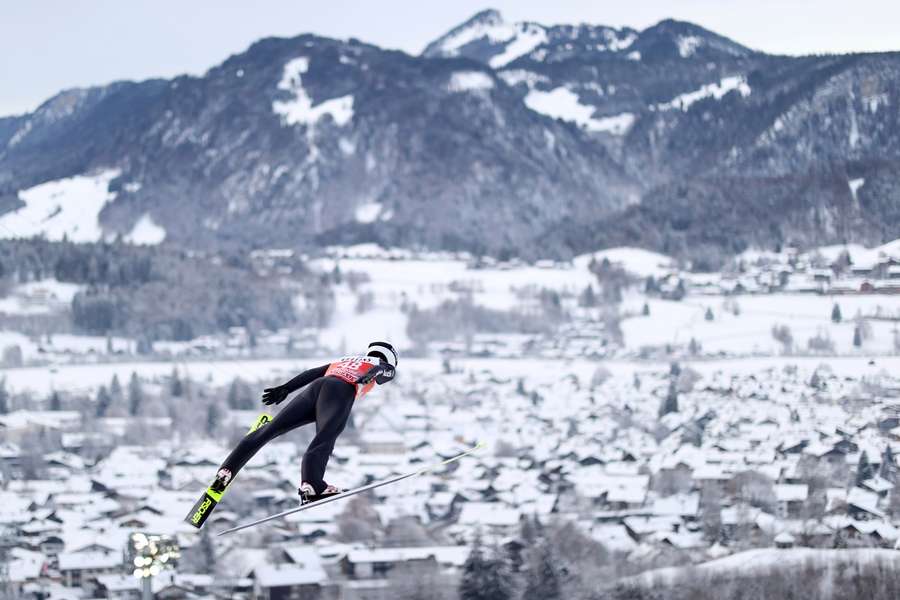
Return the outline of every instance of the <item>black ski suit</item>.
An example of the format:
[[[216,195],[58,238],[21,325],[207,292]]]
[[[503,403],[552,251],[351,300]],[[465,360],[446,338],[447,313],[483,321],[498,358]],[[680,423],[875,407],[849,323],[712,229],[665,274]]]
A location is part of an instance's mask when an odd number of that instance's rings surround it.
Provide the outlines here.
[[[326,489],[324,473],[337,438],[346,425],[357,394],[357,386],[335,376],[325,376],[330,364],[305,371],[280,387],[287,395],[307,385],[280,411],[271,422],[244,437],[230,454],[221,467],[229,470],[233,479],[244,465],[254,456],[256,452],[271,440],[298,427],[316,422],[316,434],[303,457],[301,464],[301,481],[310,483],[319,495]],[[386,370],[393,376],[393,370],[387,365],[373,369],[372,377]]]

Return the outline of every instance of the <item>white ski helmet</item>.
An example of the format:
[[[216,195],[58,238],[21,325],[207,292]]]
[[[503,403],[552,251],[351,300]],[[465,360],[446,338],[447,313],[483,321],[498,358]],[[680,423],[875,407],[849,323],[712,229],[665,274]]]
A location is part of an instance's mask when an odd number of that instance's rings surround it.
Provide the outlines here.
[[[390,343],[382,341],[377,341],[369,344],[367,351],[367,356],[378,356],[393,367],[396,368],[398,360],[398,354]]]

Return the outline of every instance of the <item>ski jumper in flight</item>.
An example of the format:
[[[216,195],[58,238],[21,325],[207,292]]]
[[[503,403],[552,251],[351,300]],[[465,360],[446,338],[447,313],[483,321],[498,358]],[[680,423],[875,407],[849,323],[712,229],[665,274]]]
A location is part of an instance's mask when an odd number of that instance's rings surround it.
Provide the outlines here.
[[[301,482],[299,492],[303,501],[308,502],[343,491],[325,482],[324,478],[327,464],[337,439],[345,427],[355,400],[369,392],[377,384],[382,385],[394,379],[398,357],[393,347],[388,342],[372,342],[365,356],[348,356],[326,365],[305,371],[282,385],[265,389],[262,398],[265,405],[280,404],[290,394],[303,388],[270,422],[242,438],[220,468],[215,481],[223,490],[245,464],[269,441],[294,429],[312,423],[316,423],[316,433],[301,461]]]

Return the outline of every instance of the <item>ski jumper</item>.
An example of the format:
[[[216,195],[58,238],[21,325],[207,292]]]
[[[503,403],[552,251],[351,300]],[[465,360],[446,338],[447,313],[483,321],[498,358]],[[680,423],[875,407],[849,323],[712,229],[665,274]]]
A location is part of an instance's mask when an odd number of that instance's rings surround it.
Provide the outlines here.
[[[301,463],[302,481],[310,483],[319,495],[326,489],[324,474],[337,438],[345,427],[355,400],[370,391],[383,371],[391,367],[373,357],[351,356],[342,358],[333,363],[305,371],[282,386],[290,393],[307,386],[297,395],[275,416],[271,422],[242,438],[220,468],[228,469],[234,477],[259,449],[273,439],[298,427],[312,423],[316,423],[316,434],[306,450]]]

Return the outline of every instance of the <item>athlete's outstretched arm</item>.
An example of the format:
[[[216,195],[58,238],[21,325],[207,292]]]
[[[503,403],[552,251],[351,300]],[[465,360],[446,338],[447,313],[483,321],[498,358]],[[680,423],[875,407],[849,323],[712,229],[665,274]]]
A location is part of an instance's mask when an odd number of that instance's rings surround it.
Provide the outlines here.
[[[272,388],[266,388],[263,393],[262,399],[264,404],[270,405],[279,403],[285,399],[288,395],[317,379],[324,376],[329,365],[326,365],[304,371],[286,383]]]

